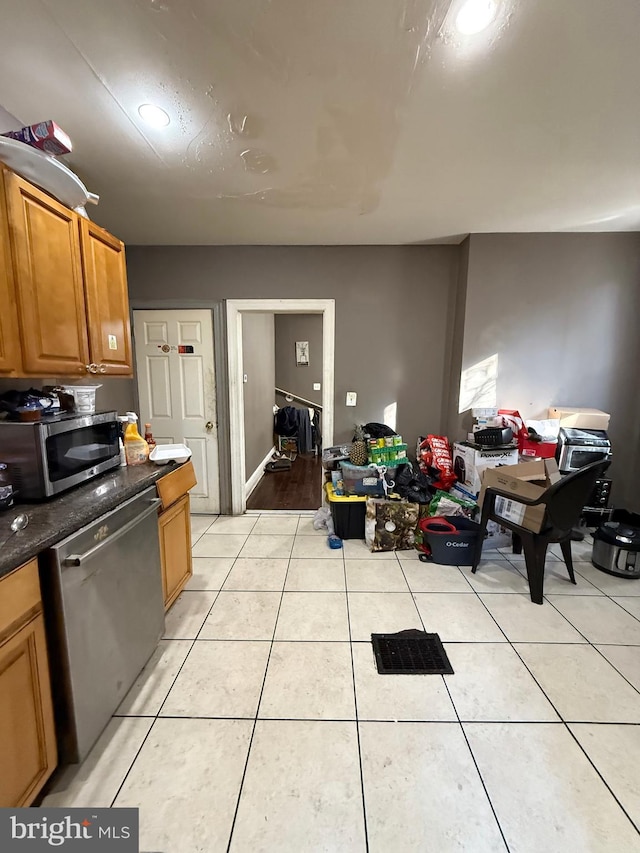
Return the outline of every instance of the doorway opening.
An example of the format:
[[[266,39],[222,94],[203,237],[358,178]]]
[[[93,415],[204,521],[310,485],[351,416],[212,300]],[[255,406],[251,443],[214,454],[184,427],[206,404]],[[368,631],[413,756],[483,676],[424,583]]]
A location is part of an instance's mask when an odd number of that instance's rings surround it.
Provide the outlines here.
[[[289,406],[304,413],[310,409],[320,416],[318,424],[323,447],[333,444],[334,357],[335,337],[335,300],[256,299],[226,301],[229,396],[229,417],[231,452],[231,502],[233,515],[244,513],[248,507],[261,510],[284,509],[289,511],[316,508],[320,505],[321,473],[320,453],[303,438],[295,449],[273,433],[274,406]],[[273,458],[274,451],[292,459],[291,469],[263,475],[264,468]],[[280,363],[279,378],[297,386],[288,388],[276,383],[276,361]],[[315,507],[291,505],[302,502],[315,503]]]

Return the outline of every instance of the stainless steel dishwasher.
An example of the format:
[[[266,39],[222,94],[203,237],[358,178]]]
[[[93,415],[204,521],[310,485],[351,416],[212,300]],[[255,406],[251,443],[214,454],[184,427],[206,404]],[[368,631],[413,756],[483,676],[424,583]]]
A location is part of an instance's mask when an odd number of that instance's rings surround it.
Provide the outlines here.
[[[152,486],[62,541],[51,549],[48,570],[42,573],[48,632],[60,755],[63,763],[74,763],[84,759],[154,650],[164,630],[164,610],[158,530],[156,489]]]

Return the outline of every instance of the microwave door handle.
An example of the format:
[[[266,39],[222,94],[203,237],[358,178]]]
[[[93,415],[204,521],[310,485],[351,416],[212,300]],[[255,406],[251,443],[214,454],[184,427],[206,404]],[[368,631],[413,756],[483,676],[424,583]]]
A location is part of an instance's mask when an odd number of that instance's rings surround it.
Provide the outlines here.
[[[144,518],[156,511],[162,502],[159,498],[154,498],[150,503],[149,507],[126,524],[83,554],[72,554],[64,559],[64,566],[81,566],[92,558],[102,549],[115,541],[137,526]]]

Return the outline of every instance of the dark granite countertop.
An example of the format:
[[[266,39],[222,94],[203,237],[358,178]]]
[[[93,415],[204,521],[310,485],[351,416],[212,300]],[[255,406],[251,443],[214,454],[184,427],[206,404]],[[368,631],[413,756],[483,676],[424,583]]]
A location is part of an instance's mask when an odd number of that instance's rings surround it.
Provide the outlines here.
[[[40,503],[18,504],[0,513],[0,577],[29,560],[44,550],[155,483],[159,479],[179,466],[175,463],[159,466],[149,463],[141,465],[114,469],[81,486],[72,489],[55,498]],[[11,533],[10,524],[18,513],[27,513],[30,524],[23,530],[15,533],[5,542]]]

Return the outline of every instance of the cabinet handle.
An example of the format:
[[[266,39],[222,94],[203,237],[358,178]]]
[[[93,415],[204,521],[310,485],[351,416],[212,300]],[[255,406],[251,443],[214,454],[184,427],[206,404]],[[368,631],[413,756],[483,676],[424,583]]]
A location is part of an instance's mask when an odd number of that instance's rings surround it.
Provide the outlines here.
[[[107,369],[107,368],[106,364],[102,363],[98,366],[98,371],[101,375],[102,374],[106,373]]]
[[[86,369],[88,373],[94,374],[98,372],[98,365],[94,363],[93,363],[86,365]]]

